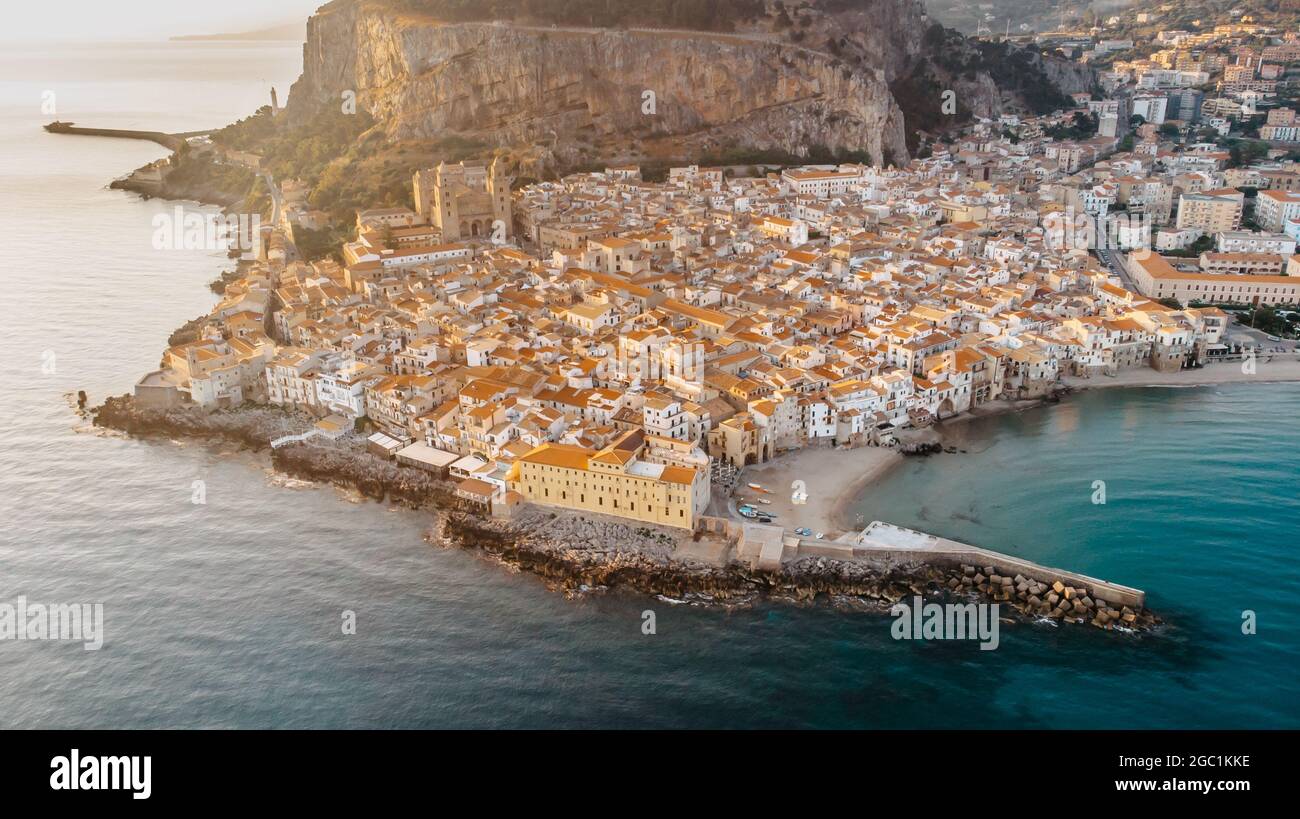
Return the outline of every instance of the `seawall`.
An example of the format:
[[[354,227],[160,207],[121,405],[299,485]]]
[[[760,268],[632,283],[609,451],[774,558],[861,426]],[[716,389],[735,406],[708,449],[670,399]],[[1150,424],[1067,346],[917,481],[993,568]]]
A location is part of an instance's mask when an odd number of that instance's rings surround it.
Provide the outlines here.
[[[875,520],[859,533],[845,535],[833,540],[818,540],[790,534],[778,526],[747,523],[738,525],[724,519],[706,519],[706,527],[738,537],[737,557],[758,568],[774,570],[791,561],[810,556],[862,562],[882,570],[919,564],[959,569],[958,583],[971,586],[987,585],[996,592],[996,586],[1010,586],[1008,593],[1028,602],[1034,596],[1033,608],[1041,608],[1050,588],[1057,597],[1051,601],[1052,608],[1062,600],[1073,600],[1075,593],[1117,608],[1141,611],[1145,608],[1145,591],[1070,571],[1041,565],[1026,559]]]
[[[50,133],[144,140],[154,142],[173,151],[179,150],[184,144],[187,138],[210,133],[205,131],[172,134],[158,131],[78,127],[70,123],[56,122],[45,125],[43,129]]]

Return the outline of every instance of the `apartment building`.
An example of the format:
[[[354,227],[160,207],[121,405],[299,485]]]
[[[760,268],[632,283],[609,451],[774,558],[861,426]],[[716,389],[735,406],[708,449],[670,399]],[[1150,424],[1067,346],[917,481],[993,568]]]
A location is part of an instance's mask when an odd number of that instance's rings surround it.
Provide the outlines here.
[[[1205,234],[1235,231],[1239,226],[1244,204],[1244,194],[1234,189],[1213,191],[1197,194],[1184,194],[1180,196],[1176,224],[1179,229],[1195,229]]]
[[[1263,190],[1257,195],[1255,210],[1256,221],[1263,230],[1282,233],[1287,223],[1300,218],[1300,192],[1281,190]]]
[[[1296,239],[1283,233],[1268,233],[1249,231],[1233,231],[1221,233],[1216,236],[1216,250],[1225,253],[1256,253],[1277,254],[1288,256],[1294,254],[1296,247]]]
[[[316,372],[322,353],[303,348],[283,347],[265,369],[268,401],[274,404],[299,409],[310,410],[318,405],[318,394],[315,384]]]
[[[758,230],[765,235],[795,246],[804,245],[808,240],[808,230],[807,223],[799,219],[792,219],[776,216],[766,216],[759,221]]]

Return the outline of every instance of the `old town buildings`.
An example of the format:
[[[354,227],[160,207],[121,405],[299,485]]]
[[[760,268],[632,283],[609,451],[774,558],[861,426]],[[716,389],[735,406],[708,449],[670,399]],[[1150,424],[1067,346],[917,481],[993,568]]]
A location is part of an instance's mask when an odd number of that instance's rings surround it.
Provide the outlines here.
[[[890,445],[898,434],[1002,400],[1042,397],[1065,376],[1091,377],[1127,368],[1197,367],[1224,348],[1230,306],[1300,302],[1291,210],[1295,163],[1273,159],[1233,169],[1217,146],[1168,141],[1152,129],[1124,149],[1117,135],[1056,140],[1047,135],[1073,112],[1045,117],[983,122],[902,169],[837,163],[783,169],[681,167],[654,182],[633,165],[574,174],[511,191],[496,161],[439,166],[414,176],[414,207],[362,211],[340,261],[296,261],[287,233],[241,273],[192,340],[167,349],[163,368],[141,382],[136,394],[152,403],[231,407],[250,401],[296,408],[409,448],[401,463],[432,464],[463,483],[464,498],[496,508],[526,502],[692,529],[708,508],[714,462],[743,466],[809,446]],[[1242,227],[1245,198],[1233,179],[1263,183],[1254,212],[1263,232]],[[1179,111],[1144,98],[1141,111]]]

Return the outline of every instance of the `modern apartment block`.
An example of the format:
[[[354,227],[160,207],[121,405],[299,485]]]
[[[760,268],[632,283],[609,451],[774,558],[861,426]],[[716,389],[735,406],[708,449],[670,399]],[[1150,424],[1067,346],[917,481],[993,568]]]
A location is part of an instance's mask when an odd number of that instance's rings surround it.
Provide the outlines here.
[[[1176,226],[1180,229],[1199,229],[1204,235],[1236,230],[1240,223],[1244,202],[1244,194],[1234,189],[1210,191],[1199,194],[1185,194],[1180,196]]]

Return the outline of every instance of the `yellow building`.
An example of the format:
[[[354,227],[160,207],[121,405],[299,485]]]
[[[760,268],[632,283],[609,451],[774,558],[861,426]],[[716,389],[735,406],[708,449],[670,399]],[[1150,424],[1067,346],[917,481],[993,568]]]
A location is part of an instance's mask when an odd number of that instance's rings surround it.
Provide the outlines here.
[[[1178,229],[1200,229],[1205,235],[1236,230],[1239,226],[1244,204],[1244,194],[1234,189],[1192,194],[1185,194],[1180,197],[1176,225]]]
[[[944,221],[948,223],[971,223],[977,226],[982,226],[988,219],[988,207],[981,204],[974,204],[950,200],[941,200],[938,204]]]
[[[708,504],[710,493],[707,470],[649,462],[640,458],[647,442],[643,430],[630,430],[599,451],[578,446],[550,443],[542,444],[515,461],[507,477],[508,486],[526,500],[537,504],[616,516],[648,523],[693,530]]]

